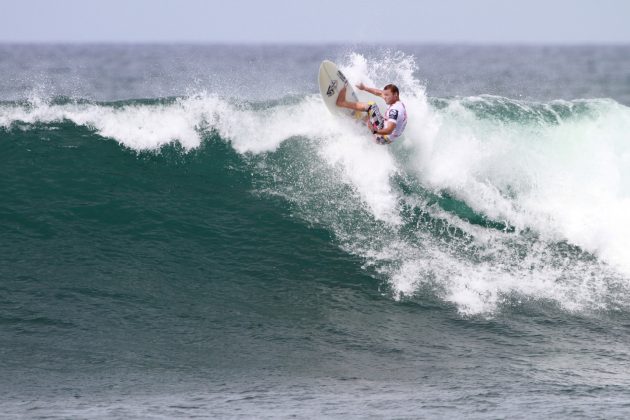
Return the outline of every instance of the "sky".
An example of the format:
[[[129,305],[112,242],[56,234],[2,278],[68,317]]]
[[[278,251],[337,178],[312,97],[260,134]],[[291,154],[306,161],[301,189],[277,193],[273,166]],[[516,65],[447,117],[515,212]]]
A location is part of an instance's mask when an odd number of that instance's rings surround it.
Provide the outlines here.
[[[0,0],[0,42],[32,42],[183,43],[299,43],[386,43],[551,44],[630,44],[630,0],[361,0],[322,0],[314,1],[292,0],[70,0]]]

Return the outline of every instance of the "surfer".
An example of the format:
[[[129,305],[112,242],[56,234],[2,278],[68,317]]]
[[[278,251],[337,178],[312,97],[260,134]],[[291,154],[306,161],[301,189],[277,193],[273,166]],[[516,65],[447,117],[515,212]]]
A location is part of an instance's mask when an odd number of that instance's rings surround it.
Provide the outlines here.
[[[382,90],[368,87],[361,83],[357,85],[357,88],[383,98],[388,106],[385,117],[381,114],[377,104],[372,101],[366,103],[360,102],[346,101],[346,85],[341,89],[337,98],[336,105],[340,107],[351,109],[357,111],[367,112],[367,116],[366,120],[368,127],[375,137],[377,143],[382,144],[390,144],[392,141],[401,136],[406,126],[407,120],[406,108],[399,98],[399,91],[396,85],[390,84],[386,85]]]

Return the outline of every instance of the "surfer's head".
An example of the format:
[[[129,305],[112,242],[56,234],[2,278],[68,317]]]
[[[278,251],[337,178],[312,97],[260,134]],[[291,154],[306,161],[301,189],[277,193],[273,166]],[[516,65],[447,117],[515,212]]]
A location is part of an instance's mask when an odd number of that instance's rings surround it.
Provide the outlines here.
[[[399,100],[399,91],[396,85],[392,84],[389,84],[384,87],[383,92],[383,97],[386,103],[386,104],[390,105],[393,104]]]

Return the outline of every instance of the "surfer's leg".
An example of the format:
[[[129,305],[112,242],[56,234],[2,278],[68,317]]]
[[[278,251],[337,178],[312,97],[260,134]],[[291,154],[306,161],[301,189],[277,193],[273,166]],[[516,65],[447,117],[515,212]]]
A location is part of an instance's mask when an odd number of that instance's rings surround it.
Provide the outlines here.
[[[368,107],[367,103],[347,101],[346,98],[346,85],[340,91],[336,101],[336,106],[351,109],[357,111],[367,111]]]
[[[380,111],[377,104],[373,101],[368,102],[367,117],[369,120],[370,129],[375,130],[383,129],[385,120]],[[388,135],[375,135],[374,138],[375,142],[382,145],[389,144],[392,142]]]
[[[371,101],[367,103],[367,110],[366,108],[368,118],[370,122],[372,129],[382,129],[384,126],[384,122],[385,120],[380,111],[377,104]]]

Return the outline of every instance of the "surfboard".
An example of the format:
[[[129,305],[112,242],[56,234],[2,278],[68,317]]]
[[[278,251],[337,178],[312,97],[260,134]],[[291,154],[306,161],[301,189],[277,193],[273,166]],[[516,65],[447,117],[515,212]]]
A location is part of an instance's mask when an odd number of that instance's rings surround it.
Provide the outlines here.
[[[365,115],[365,113],[344,108],[337,107],[336,102],[339,92],[345,84],[347,86],[346,93],[346,100],[357,102],[364,102],[375,101],[383,113],[387,107],[384,101],[380,96],[376,96],[364,91],[357,91],[354,86],[338,68],[336,64],[328,60],[324,60],[320,66],[318,79],[321,96],[327,109],[334,115],[344,115],[356,119],[362,119]]]
[[[336,64],[328,60],[324,60],[320,65],[319,74],[319,87],[321,95],[325,105],[332,114],[337,115],[346,115],[358,119],[362,118],[361,112],[356,111],[345,108],[336,107],[336,101],[340,91],[345,84],[347,86],[346,95],[346,100],[357,102],[359,100],[353,85],[349,82],[343,73],[337,68]]]

